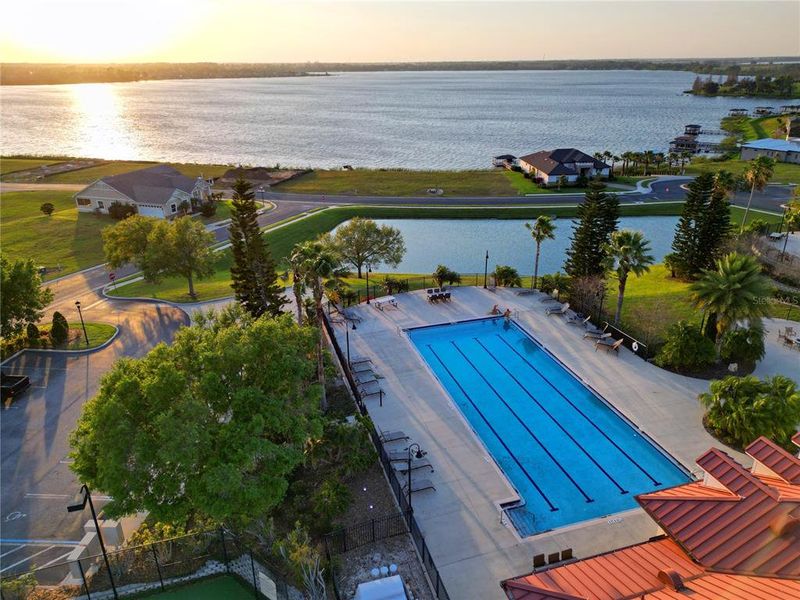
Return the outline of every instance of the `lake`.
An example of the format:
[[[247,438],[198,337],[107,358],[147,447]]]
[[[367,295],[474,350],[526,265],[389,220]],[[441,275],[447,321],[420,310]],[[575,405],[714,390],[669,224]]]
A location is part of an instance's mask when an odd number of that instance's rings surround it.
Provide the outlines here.
[[[431,273],[439,263],[461,273],[483,273],[485,252],[489,251],[489,271],[497,264],[514,266],[523,276],[532,274],[536,246],[524,224],[526,220],[463,219],[375,219],[379,225],[391,225],[402,232],[407,251],[402,262],[394,270],[384,266],[372,268],[383,272],[414,273]],[[678,217],[657,216],[653,217],[621,217],[618,228],[641,231],[650,242],[651,252],[658,264],[670,250]],[[556,219],[556,239],[543,242],[539,268],[540,275],[562,271],[572,231],[572,220],[568,218]]]
[[[642,71],[512,71],[342,73],[328,77],[155,81],[128,83],[1,87],[2,154],[39,154],[167,161],[325,167],[397,167],[415,169],[461,169],[490,167],[491,156],[504,153],[519,155],[543,149],[572,146],[587,151],[666,150],[669,142],[688,122],[716,127],[729,108],[776,104],[776,100],[696,97],[680,93],[692,85],[692,72]]]

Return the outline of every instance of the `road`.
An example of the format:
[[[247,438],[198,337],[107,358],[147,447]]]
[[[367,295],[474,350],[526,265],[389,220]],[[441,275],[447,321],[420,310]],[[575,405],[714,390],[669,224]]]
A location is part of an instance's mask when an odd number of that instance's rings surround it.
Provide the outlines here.
[[[65,556],[71,549],[70,544],[82,539],[84,522],[90,518],[89,513],[66,513],[66,505],[80,485],[69,468],[69,435],[73,430],[85,402],[96,394],[101,377],[119,357],[140,357],[160,342],[169,342],[179,327],[188,323],[188,317],[183,311],[168,305],[143,302],[97,300],[85,310],[85,319],[113,323],[121,332],[109,346],[88,355],[27,351],[5,363],[2,370],[11,373],[29,375],[32,387],[2,412],[0,424],[0,477],[3,483],[0,493],[2,536],[0,543],[0,572],[14,572],[28,568],[34,563],[39,567]]]

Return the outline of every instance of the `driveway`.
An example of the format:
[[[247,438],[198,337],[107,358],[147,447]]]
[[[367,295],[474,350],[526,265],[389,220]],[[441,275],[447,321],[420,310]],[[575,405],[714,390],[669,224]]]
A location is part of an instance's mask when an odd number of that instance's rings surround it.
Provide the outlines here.
[[[2,534],[0,541],[0,573],[16,572],[60,561],[83,535],[83,525],[90,517],[89,513],[67,513],[66,505],[78,489],[79,483],[69,468],[69,435],[74,429],[84,403],[96,394],[100,380],[119,357],[140,357],[160,342],[169,342],[179,327],[190,321],[183,311],[168,305],[143,302],[108,301],[86,308],[85,319],[111,323],[119,327],[120,333],[109,346],[89,354],[71,354],[28,351],[4,363],[4,372],[29,375],[32,387],[15,402],[3,410],[0,425],[0,477],[2,484],[0,495]],[[97,504],[102,506],[104,500],[99,496]],[[74,316],[65,312],[68,320]]]

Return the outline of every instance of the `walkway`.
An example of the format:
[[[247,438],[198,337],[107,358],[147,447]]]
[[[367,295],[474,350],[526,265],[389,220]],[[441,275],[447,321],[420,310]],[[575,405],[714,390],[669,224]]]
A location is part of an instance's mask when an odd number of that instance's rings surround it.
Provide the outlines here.
[[[413,495],[414,510],[432,554],[452,598],[502,598],[499,580],[532,570],[532,555],[570,548],[580,557],[641,541],[658,533],[658,526],[639,509],[566,527],[523,540],[501,523],[496,501],[517,495],[400,329],[487,315],[494,303],[518,312],[517,321],[543,343],[555,355],[688,468],[695,468],[694,459],[716,443],[703,428],[697,394],[707,389],[707,382],[663,371],[623,349],[620,356],[594,351],[591,341],[583,340],[581,328],[564,324],[560,317],[544,317],[544,306],[533,296],[517,296],[510,290],[500,289],[495,293],[475,287],[454,288],[452,303],[430,305],[422,292],[398,295],[399,308],[380,311],[364,304],[354,309],[364,320],[349,332],[351,354],[372,357],[386,394],[381,407],[376,396],[366,399],[371,418],[380,429],[403,430],[425,449],[436,471],[428,476],[437,489]],[[336,327],[340,344],[345,347],[344,328]]]

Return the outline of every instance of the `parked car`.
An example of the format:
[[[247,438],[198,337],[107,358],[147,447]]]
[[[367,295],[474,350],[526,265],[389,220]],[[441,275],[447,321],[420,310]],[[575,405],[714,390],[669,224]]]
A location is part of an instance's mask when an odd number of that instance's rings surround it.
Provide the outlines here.
[[[30,385],[30,381],[28,376],[20,375],[9,375],[4,373],[0,373],[0,386],[2,394],[2,400],[14,399],[25,391]]]

